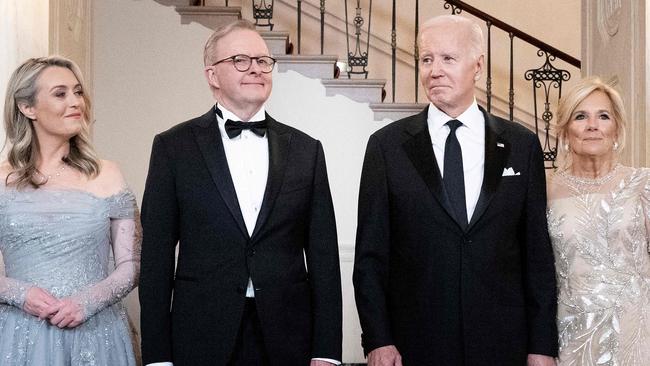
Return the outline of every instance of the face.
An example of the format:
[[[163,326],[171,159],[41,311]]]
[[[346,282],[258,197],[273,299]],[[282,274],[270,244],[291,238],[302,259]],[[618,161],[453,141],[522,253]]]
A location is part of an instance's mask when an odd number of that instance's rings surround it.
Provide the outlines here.
[[[616,133],[616,123],[614,119],[612,105],[610,100],[606,93],[599,91],[594,91],[577,106],[571,117],[567,131],[567,138],[571,152],[579,157],[594,157],[613,158],[613,146],[618,137]]]
[[[466,26],[451,23],[444,26],[438,25],[425,29],[420,36],[419,53],[421,74],[420,79],[428,98],[436,107],[452,117],[456,117],[468,108],[474,99],[474,81],[480,77],[483,65],[483,56],[475,57],[470,46],[471,32]]]
[[[263,73],[255,61],[253,61],[249,70],[243,72],[237,71],[231,61],[226,61],[213,66],[208,66],[205,70],[208,81],[213,88],[217,89],[216,95],[219,102],[232,111],[242,110],[259,109],[269,97],[272,87],[272,78],[271,73]],[[265,42],[256,31],[244,29],[237,29],[218,40],[214,60],[218,61],[231,56],[242,54],[254,57],[269,56],[269,52]]]
[[[42,140],[46,135],[62,137],[68,139],[79,133],[82,129],[85,107],[82,88],[72,71],[65,67],[51,66],[43,70],[37,80],[37,91],[34,106],[23,105],[19,107],[23,114],[32,120],[37,136]]]

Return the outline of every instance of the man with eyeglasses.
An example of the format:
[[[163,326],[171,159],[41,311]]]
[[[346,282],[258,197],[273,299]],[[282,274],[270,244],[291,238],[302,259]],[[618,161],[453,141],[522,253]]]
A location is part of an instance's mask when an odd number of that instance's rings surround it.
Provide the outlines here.
[[[271,365],[320,366],[340,364],[342,341],[341,286],[335,221],[322,146],[320,142],[293,128],[277,122],[265,112],[264,104],[270,95],[275,62],[263,40],[249,21],[238,21],[217,29],[207,41],[204,52],[205,76],[217,102],[206,114],[178,125],[154,138],[142,209],[143,240],[140,290],[142,343],[144,365],[221,365],[240,366]],[[177,267],[173,263],[178,242]]]

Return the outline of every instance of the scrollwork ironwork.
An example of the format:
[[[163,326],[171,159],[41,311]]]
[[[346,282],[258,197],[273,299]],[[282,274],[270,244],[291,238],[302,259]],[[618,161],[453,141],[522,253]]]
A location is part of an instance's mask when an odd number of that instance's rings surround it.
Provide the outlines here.
[[[344,6],[345,6],[346,34],[348,54],[348,66],[347,71],[349,79],[352,74],[364,75],[365,78],[369,77],[367,68],[368,64],[369,38],[370,36],[370,19],[372,8],[372,0],[370,0],[368,14],[368,39],[366,43],[367,47],[365,53],[361,49],[361,41],[362,27],[365,22],[360,10],[362,10],[360,0],[357,0],[355,16],[353,20],[353,23],[355,27],[355,47],[354,52],[350,51],[349,41],[348,20],[348,5],[346,0]],[[357,69],[361,67],[361,71]]]
[[[271,4],[267,4],[265,0],[261,0],[258,5],[255,0],[252,0],[253,16],[255,20],[255,25],[262,27],[268,27],[272,32],[274,25],[271,21],[273,17],[274,0],[271,0]],[[260,20],[266,20],[267,24],[259,24]]]
[[[445,1],[444,6],[443,4],[444,9],[451,9],[451,15],[457,15],[461,14],[462,10],[461,8],[454,4],[449,1]]]
[[[525,79],[532,82],[534,103],[535,132],[540,136],[539,119],[537,97],[537,92],[540,88],[544,93],[543,109],[541,116],[544,126],[543,128],[544,132],[542,148],[547,170],[556,168],[556,161],[558,149],[558,140],[556,139],[554,144],[552,144],[550,131],[552,127],[552,121],[554,117],[550,107],[550,97],[552,89],[558,89],[558,99],[561,97],[562,83],[568,81],[572,75],[566,70],[560,69],[551,64],[557,58],[548,52],[541,49],[537,51],[537,56],[546,58],[544,63],[540,68],[527,70],[524,75]]]

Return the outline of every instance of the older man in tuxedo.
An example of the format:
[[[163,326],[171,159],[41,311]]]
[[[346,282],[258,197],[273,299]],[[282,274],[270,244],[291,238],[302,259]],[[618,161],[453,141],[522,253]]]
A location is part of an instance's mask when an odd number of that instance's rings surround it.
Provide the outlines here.
[[[264,104],[270,95],[274,63],[264,41],[249,22],[239,21],[217,29],[207,42],[204,53],[205,75],[217,102],[207,113],[171,128],[155,137],[143,201],[142,218],[144,234],[140,288],[143,360],[145,364],[183,366],[220,365],[244,366],[265,365],[331,365],[340,363],[342,342],[341,287],[336,228],[323,151],[320,142],[295,129],[276,121],[265,112]],[[176,268],[174,261],[177,246],[178,255]]]
[[[373,134],[368,142],[361,180],[354,276],[355,295],[363,332],[362,343],[368,355],[369,366],[474,365],[516,366],[527,365],[553,365],[557,353],[556,308],[556,287],[553,255],[547,232],[545,180],[542,152],[537,137],[522,126],[491,115],[476,104],[473,84],[480,78],[484,64],[482,31],[478,25],[463,17],[450,15],[435,18],[425,23],[418,37],[421,82],[431,103],[421,113],[393,123]]]

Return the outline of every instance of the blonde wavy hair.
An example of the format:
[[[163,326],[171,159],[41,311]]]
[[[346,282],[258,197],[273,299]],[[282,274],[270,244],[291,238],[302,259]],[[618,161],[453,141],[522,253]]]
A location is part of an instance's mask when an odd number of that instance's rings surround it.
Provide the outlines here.
[[[85,91],[84,82],[80,69],[72,60],[59,56],[44,57],[28,59],[13,72],[9,81],[5,98],[4,123],[6,134],[5,147],[8,147],[8,161],[12,170],[6,178],[5,184],[23,188],[30,186],[37,188],[47,182],[42,173],[38,171],[36,165],[40,150],[38,141],[32,121],[20,111],[19,105],[34,106],[37,102],[37,94],[39,90],[39,78],[43,71],[49,67],[61,67],[69,69],[75,76],[83,91]],[[70,150],[68,155],[61,159],[68,165],[89,177],[96,177],[100,171],[99,160],[90,139],[89,123],[91,116],[91,104],[87,93],[82,93],[85,104],[81,131],[70,139]]]
[[[572,159],[568,145],[568,131],[572,116],[579,104],[583,102],[586,98],[594,92],[600,91],[607,95],[612,105],[612,112],[615,124],[618,147],[614,152],[614,160],[618,159],[622,150],[625,146],[627,119],[623,101],[618,91],[609,83],[603,82],[602,79],[596,76],[583,78],[565,94],[561,98],[558,109],[558,121],[556,126],[557,138],[559,139],[558,160],[560,163],[559,168],[564,170],[570,168],[572,163]]]

